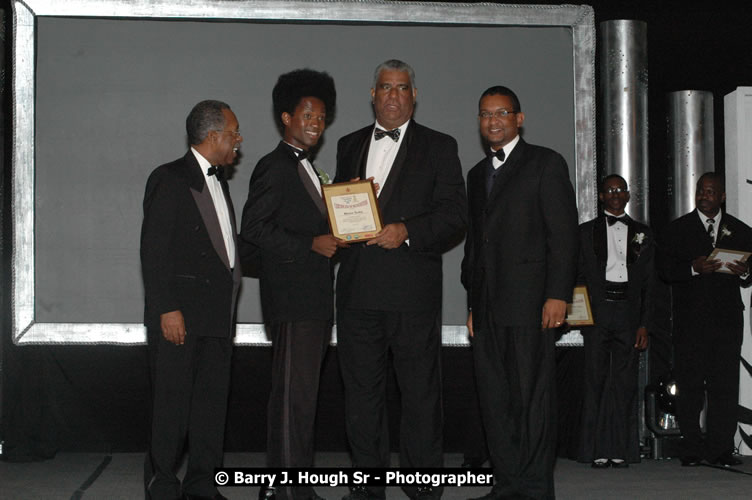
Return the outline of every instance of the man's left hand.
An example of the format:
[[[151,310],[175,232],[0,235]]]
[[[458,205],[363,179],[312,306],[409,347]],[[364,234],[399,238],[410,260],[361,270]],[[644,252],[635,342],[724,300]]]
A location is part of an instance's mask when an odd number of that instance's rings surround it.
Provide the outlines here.
[[[736,260],[732,263],[727,263],[726,266],[734,275],[740,276],[749,272],[749,268],[746,263],[738,260]]]
[[[405,224],[400,222],[386,225],[377,235],[376,237],[368,241],[366,245],[377,245],[382,248],[387,249],[392,249],[400,247],[408,237],[408,232]]]
[[[566,301],[550,298],[544,303],[542,317],[542,327],[543,329],[560,327],[563,323],[566,315],[566,309],[567,305]]]
[[[646,349],[648,345],[648,333],[646,327],[639,327],[636,333],[636,339],[634,347],[635,348],[642,351]]]

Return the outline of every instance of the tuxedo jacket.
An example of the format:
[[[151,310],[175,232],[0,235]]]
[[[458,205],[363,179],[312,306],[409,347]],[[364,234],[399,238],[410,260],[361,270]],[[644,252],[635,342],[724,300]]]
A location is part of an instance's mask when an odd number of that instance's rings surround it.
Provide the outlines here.
[[[634,331],[641,327],[648,328],[651,317],[651,293],[654,277],[654,264],[655,242],[649,227],[631,218],[627,218],[627,295],[630,323],[623,326]],[[580,225],[580,257],[578,282],[587,285],[595,322],[597,326],[601,320],[605,303],[606,267],[608,258],[607,219],[602,215]]]
[[[521,327],[539,327],[542,319],[542,306],[547,298],[571,301],[578,260],[577,213],[574,191],[570,181],[566,162],[559,154],[547,148],[531,145],[520,139],[500,169],[490,194],[486,195],[486,174],[491,160],[486,158],[477,163],[468,174],[469,219],[462,270],[462,282],[468,292],[469,303],[477,322],[486,313],[485,308],[490,308],[498,324]]]
[[[290,146],[281,141],[276,149],[259,160],[251,176],[248,198],[243,210],[240,236],[243,241],[258,248],[260,288],[263,315],[265,323],[316,319],[329,320],[333,317],[333,282],[331,260],[311,250],[314,236],[329,234],[325,205],[312,180]]]
[[[375,245],[367,246],[363,243],[351,244],[349,248],[338,252],[341,262],[337,277],[337,307],[399,311],[413,311],[440,308],[442,293],[442,253],[451,243],[460,242],[466,223],[466,201],[464,185],[456,140],[451,137],[411,121],[407,129],[387,179],[381,187],[378,200],[384,225],[402,222],[407,227],[409,242],[395,249],[386,250]],[[338,143],[336,182],[348,181],[354,177],[366,178],[366,166],[373,125],[369,125],[340,139]]]
[[[160,314],[180,309],[184,317],[187,335],[229,337],[234,334],[234,320],[237,295],[242,277],[238,257],[234,212],[226,180],[220,180],[228,207],[236,249],[236,262],[229,263],[217,214],[203,173],[193,153],[189,150],[184,157],[156,168],[148,179],[143,203],[144,213],[141,235],[141,259],[145,293],[145,324],[148,329],[160,331]]]
[[[706,324],[706,319],[711,318],[720,325],[741,326],[743,306],[740,291],[740,285],[749,285],[750,279],[743,281],[736,275],[719,272],[692,276],[692,261],[699,256],[709,256],[714,248],[703,224],[695,210],[670,223],[661,242],[659,256],[659,267],[662,277],[672,284],[675,334],[681,335],[699,323]],[[716,247],[729,250],[752,251],[752,231],[749,226],[724,211],[717,232]]]

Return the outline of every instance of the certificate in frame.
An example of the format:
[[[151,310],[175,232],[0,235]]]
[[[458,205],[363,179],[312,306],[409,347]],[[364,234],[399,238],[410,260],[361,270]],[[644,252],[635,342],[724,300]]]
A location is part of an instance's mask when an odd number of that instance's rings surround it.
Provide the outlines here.
[[[573,298],[572,303],[567,304],[567,315],[566,320],[569,325],[574,326],[593,326],[594,322],[587,287],[583,285],[575,287],[573,293]]]
[[[728,263],[732,263],[736,260],[743,262],[747,262],[751,254],[750,252],[725,249],[716,247],[708,257],[708,260],[720,260],[723,265],[715,272],[720,272],[730,274],[734,273],[724,265]]]
[[[349,243],[364,241],[374,238],[383,227],[381,216],[374,186],[372,180],[364,180],[322,185],[322,194],[327,208],[329,225],[333,236]]]

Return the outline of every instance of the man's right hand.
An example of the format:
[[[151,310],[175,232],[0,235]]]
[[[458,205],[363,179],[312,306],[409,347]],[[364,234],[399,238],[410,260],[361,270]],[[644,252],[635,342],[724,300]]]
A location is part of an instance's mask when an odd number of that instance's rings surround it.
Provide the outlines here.
[[[469,335],[470,338],[474,337],[473,323],[472,318],[472,311],[470,311],[468,315],[467,323],[466,324],[468,329]]]
[[[170,312],[164,313],[160,315],[161,330],[165,339],[170,342],[177,345],[183,345],[184,343],[186,333],[184,319],[181,310],[176,310]]]
[[[699,274],[709,274],[714,272],[721,268],[722,264],[720,260],[710,260],[705,256],[701,256],[696,258],[692,261],[692,266],[693,270]]]
[[[313,251],[330,259],[335,254],[338,247],[348,247],[347,243],[336,238],[330,234],[325,235],[321,235],[313,237],[312,248]]]

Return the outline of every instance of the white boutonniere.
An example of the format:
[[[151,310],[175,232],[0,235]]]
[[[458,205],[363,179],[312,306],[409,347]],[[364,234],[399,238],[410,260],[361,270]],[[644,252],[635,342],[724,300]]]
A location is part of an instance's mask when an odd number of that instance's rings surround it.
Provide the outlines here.
[[[726,224],[722,225],[720,233],[722,237],[727,237],[732,235],[732,232],[728,229],[726,225],[724,225]]]
[[[318,176],[322,184],[330,184],[333,182],[332,181],[327,173],[321,169],[317,167],[315,169]]]
[[[631,242],[641,245],[643,244],[645,238],[645,234],[641,232],[636,234],[635,234]]]

